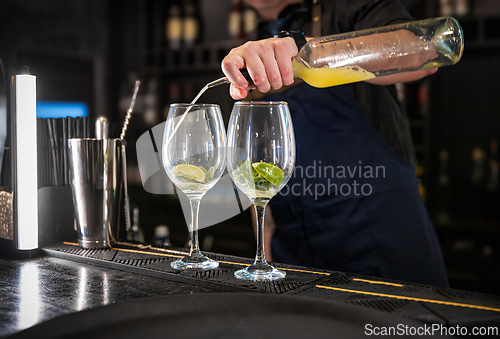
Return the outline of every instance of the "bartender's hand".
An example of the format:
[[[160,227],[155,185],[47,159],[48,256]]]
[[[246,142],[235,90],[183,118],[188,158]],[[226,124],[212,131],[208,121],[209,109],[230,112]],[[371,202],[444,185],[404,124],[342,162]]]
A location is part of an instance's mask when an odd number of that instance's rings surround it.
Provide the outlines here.
[[[222,62],[222,70],[231,83],[230,88],[230,94],[233,99],[238,100],[246,97],[248,93],[248,83],[239,70],[246,67],[255,86],[260,92],[265,93],[271,89],[278,89],[285,85],[290,85],[294,82],[291,60],[298,52],[294,39],[290,37],[285,38],[272,38],[256,41],[250,41],[241,46],[232,49]]]

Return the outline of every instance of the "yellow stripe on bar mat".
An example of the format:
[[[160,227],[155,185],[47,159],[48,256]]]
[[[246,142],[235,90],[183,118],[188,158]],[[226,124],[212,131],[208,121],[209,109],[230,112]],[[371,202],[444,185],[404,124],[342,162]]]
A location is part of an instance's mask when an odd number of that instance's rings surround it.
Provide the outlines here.
[[[284,270],[298,272],[307,273],[323,275],[330,275],[330,273],[324,272],[310,271],[297,269],[287,268],[280,267],[277,269]]]
[[[391,298],[408,300],[439,304],[451,306],[456,306],[476,309],[500,312],[500,309],[491,307],[476,305],[467,304],[452,302],[438,300],[419,298],[387,294],[378,293],[362,291],[342,288],[332,287],[328,286],[316,285],[317,288],[321,288],[346,292],[353,293],[368,295],[383,297]]]
[[[355,281],[359,281],[368,283],[373,284],[381,284],[390,286],[403,287],[404,287],[404,285],[395,283],[384,282],[380,281],[367,280],[365,279],[354,278],[351,280]]]
[[[181,258],[184,256],[162,253],[148,252],[146,251],[126,249],[113,247],[110,247],[110,249],[120,251],[130,252],[134,253],[154,255],[170,257]],[[284,268],[280,267],[279,269],[284,270],[297,272],[315,274],[326,275],[330,275],[330,273],[322,272],[311,271],[296,269],[288,268]],[[241,263],[233,262],[218,260],[219,263],[242,266],[247,266],[250,264],[246,263]],[[78,243],[63,242],[64,245],[78,246]]]
[[[120,248],[110,247],[110,249],[120,251],[135,253],[144,254],[148,254],[162,256],[179,258],[183,258],[184,256],[175,255],[171,254],[161,253],[155,253],[144,251],[128,249],[124,249]]]

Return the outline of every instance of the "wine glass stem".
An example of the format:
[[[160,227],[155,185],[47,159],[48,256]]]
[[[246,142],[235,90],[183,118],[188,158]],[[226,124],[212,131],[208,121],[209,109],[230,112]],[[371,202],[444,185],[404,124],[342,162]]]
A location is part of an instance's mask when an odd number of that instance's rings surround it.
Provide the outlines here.
[[[257,249],[254,264],[259,264],[266,265],[267,263],[265,258],[264,241],[264,224],[265,208],[267,204],[267,200],[266,202],[254,202],[254,206],[256,214],[257,226]]]
[[[191,240],[191,244],[190,255],[201,255],[199,247],[198,232],[198,221],[200,202],[201,199],[194,198],[190,198],[189,201],[190,201],[191,213],[191,218],[192,226],[190,232]]]

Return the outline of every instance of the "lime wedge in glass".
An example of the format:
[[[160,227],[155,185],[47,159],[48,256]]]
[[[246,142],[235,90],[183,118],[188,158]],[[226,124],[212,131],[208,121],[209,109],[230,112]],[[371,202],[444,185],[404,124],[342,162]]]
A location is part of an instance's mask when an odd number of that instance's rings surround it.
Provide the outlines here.
[[[205,182],[207,177],[206,172],[204,168],[189,164],[181,164],[173,167],[171,171],[173,175],[182,177],[188,179],[197,181],[201,183]]]
[[[259,163],[253,163],[252,165],[258,174],[259,174],[273,185],[275,186],[279,186],[282,182],[284,179],[284,174],[283,170],[276,166],[272,164],[261,162],[257,162]]]

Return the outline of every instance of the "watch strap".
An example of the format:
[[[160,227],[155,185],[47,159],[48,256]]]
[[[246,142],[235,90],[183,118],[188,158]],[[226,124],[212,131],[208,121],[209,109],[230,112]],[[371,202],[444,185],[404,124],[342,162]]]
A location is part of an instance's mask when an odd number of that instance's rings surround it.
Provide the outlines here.
[[[297,47],[299,51],[307,42],[307,41],[303,32],[298,30],[283,30],[285,31],[281,31],[274,35],[275,38],[292,37],[295,41]]]

